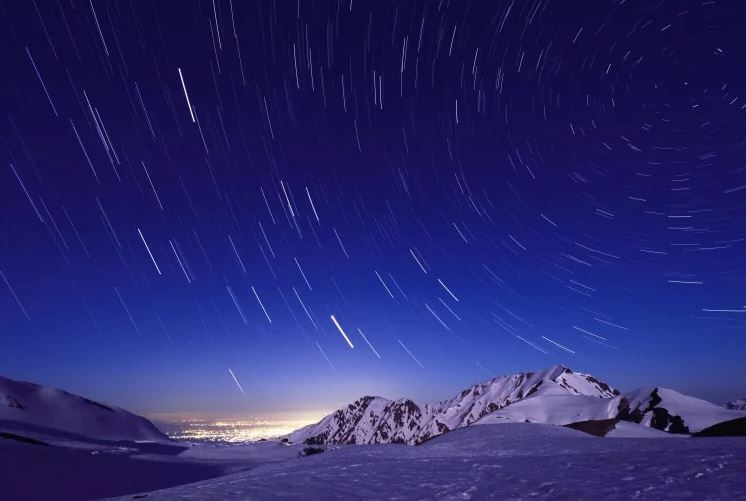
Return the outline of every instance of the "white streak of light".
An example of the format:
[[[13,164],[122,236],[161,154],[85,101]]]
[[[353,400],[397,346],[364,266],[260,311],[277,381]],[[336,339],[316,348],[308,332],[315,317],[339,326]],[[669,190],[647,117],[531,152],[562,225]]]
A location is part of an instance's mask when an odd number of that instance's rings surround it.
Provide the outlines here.
[[[185,84],[181,68],[178,68],[178,71],[180,78],[182,86],[187,103],[192,121],[194,123],[196,123],[196,121],[191,104],[189,98]]]
[[[147,168],[143,161],[141,161],[141,163],[145,171],[148,180],[156,199],[158,204],[162,211],[164,210],[160,199],[152,180],[150,176]]]
[[[593,319],[601,323],[627,331],[629,329],[623,326],[609,322],[599,318],[595,317],[593,317]]]
[[[169,240],[169,243],[178,262],[186,278],[188,283],[192,283],[191,282],[190,278],[177,252],[172,240]]]
[[[420,362],[411,352],[404,344],[401,340],[398,340],[399,343],[406,352],[420,367],[424,369],[424,367]]]
[[[319,329],[317,325],[313,319],[310,313],[301,299],[295,287],[292,287],[293,290],[299,302],[303,308],[308,317],[315,329]]]
[[[395,300],[394,296],[383,280],[382,278],[376,270],[374,270],[375,273],[381,283],[393,300],[394,298]]]
[[[230,286],[226,285],[227,290],[237,309],[244,323],[244,324],[248,325],[245,317]]]
[[[324,351],[319,344],[315,340],[315,343],[317,347],[329,365],[331,369],[335,372],[337,372],[330,360]]]
[[[426,302],[425,305],[428,310],[438,321],[446,330],[450,331],[450,329],[442,320],[431,308]]]
[[[342,242],[340,237],[335,227],[333,230],[340,246],[342,248],[343,252],[347,258],[348,260],[349,258],[349,256],[343,243]]]
[[[228,370],[229,372],[236,384],[239,389],[244,396],[246,395],[241,385],[233,372],[229,367]]]
[[[251,286],[251,289],[255,296],[258,302],[269,322],[269,323],[273,323],[266,309],[253,286]]]
[[[357,330],[374,353],[380,360],[382,358],[371,344],[367,338],[362,331],[358,328]]]
[[[458,320],[462,320],[442,299],[442,298],[439,297],[438,299],[445,308]]]
[[[21,310],[28,320],[31,320],[26,310],[10,284],[1,269],[0,271],[0,275],[17,303]]]
[[[354,346],[346,334],[341,326],[338,322],[334,315],[329,316],[333,322],[346,341],[350,347],[350,348],[354,348]]]
[[[422,269],[423,273],[427,274],[427,272],[423,265],[422,264],[416,256],[412,249],[409,249],[411,254],[421,269]]]
[[[303,278],[309,289],[309,291],[312,291],[312,287],[311,287],[309,282],[299,263],[298,259],[294,257],[294,260]]]
[[[514,334],[514,336],[530,346],[539,351],[547,355],[549,355],[549,353],[522,337],[518,335]]]
[[[311,206],[315,217],[318,223],[320,223],[319,217],[309,191],[308,187],[306,187],[306,192]]]
[[[247,274],[247,271],[234,243],[229,233],[228,235],[229,241],[233,249],[239,263],[242,269],[244,274]]]
[[[44,82],[38,69],[35,63],[28,47],[26,47],[26,51],[31,62],[42,86],[55,115],[55,116],[59,117],[59,115],[52,100]]]
[[[15,176],[19,182],[33,209],[40,221],[44,224],[44,220],[41,215],[33,201],[31,197],[19,175],[11,162],[10,166]]]
[[[586,330],[573,325],[572,327],[577,330],[586,334],[588,334],[594,337],[601,339],[605,341],[607,340],[607,338],[594,334]]]
[[[459,302],[459,300],[443,282],[439,277],[437,280],[441,285],[449,294],[455,301]]]
[[[137,230],[154,265],[159,275],[162,275],[161,271],[158,266],[150,249],[140,229],[138,227]]]
[[[551,339],[544,336],[542,336],[542,338],[560,348],[570,353],[575,354],[575,351],[572,350],[556,342]]]

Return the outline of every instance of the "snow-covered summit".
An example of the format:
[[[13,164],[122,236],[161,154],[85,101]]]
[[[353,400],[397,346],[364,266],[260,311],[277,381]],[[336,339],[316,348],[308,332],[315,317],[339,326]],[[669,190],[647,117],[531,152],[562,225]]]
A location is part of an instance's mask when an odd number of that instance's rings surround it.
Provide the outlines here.
[[[408,399],[390,400],[380,397],[366,396],[324,418],[318,423],[304,427],[290,434],[288,438],[295,442],[353,444],[376,443],[398,443],[415,444],[454,429],[470,425],[485,415],[532,396],[547,395],[579,395],[604,399],[612,398],[619,394],[618,390],[588,374],[577,373],[564,366],[559,365],[537,372],[526,372],[498,377],[465,389],[453,398],[435,403],[420,405]]]
[[[638,423],[672,433],[695,433],[715,424],[726,421],[745,417],[746,413],[734,410],[729,410],[708,401],[685,395],[670,389],[659,387],[648,387],[639,389],[625,394],[619,402],[619,411],[617,418]]]
[[[149,420],[119,408],[106,405],[54,388],[41,386],[33,383],[17,381],[0,376],[0,423],[5,429],[17,426],[30,426],[40,427],[53,431],[71,433],[94,439],[105,440],[169,440]]]
[[[693,434],[716,424],[744,417],[746,413],[729,409],[661,387],[649,387],[622,394],[614,388],[590,375],[576,372],[561,364],[538,372],[525,372],[498,377],[465,389],[453,398],[435,403],[420,405],[408,399],[390,400],[380,397],[364,397],[318,422],[291,433],[288,438],[294,442],[350,444],[387,443],[418,444],[449,431],[476,423],[485,424],[527,422],[560,425],[566,425],[586,421],[624,421],[675,434]]]

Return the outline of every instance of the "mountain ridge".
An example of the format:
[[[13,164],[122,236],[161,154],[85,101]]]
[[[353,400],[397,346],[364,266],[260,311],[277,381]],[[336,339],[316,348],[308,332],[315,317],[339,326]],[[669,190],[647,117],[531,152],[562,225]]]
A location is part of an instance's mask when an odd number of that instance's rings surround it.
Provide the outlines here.
[[[103,440],[165,441],[170,440],[148,419],[117,407],[105,404],[56,388],[42,386],[32,382],[20,381],[0,376],[0,418],[3,428],[15,428],[47,430],[43,433],[53,433],[72,434],[92,439]]]
[[[392,400],[378,396],[366,396],[328,415],[318,422],[299,429],[286,436],[289,440],[309,444],[344,444],[397,443],[415,445],[452,430],[472,425],[523,421],[560,425],[592,420],[620,420],[675,434],[692,434],[718,423],[746,415],[666,388],[651,386],[624,393],[589,374],[574,371],[562,364],[539,371],[523,372],[498,377],[472,385],[451,398],[437,402],[420,405],[407,398]]]
[[[327,416],[317,423],[302,428],[288,435],[289,440],[313,444],[332,443],[349,444],[372,443],[394,443],[417,444],[451,430],[470,425],[486,415],[533,395],[548,395],[553,394],[582,395],[601,398],[611,398],[620,394],[618,390],[588,374],[576,372],[563,365],[557,365],[541,371],[522,372],[498,377],[469,386],[454,397],[437,402],[420,405],[407,398],[392,400],[381,397],[365,396]]]

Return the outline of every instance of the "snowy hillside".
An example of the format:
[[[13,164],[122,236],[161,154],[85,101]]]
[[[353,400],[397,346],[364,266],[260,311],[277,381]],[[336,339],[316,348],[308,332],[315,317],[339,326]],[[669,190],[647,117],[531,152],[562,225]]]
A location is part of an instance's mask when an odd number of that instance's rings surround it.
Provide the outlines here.
[[[746,416],[744,412],[726,409],[706,401],[684,395],[669,389],[652,387],[621,394],[615,389],[589,375],[575,372],[563,366],[555,366],[540,372],[530,372],[500,377],[468,388],[450,400],[421,406],[407,399],[393,401],[380,397],[364,397],[318,422],[291,433],[288,437],[291,441],[318,444],[329,443],[340,444],[396,443],[417,444],[449,431],[476,423],[485,424],[524,422],[563,425],[580,422],[613,419],[625,421],[671,433],[686,434],[695,433],[714,424]],[[625,427],[627,435],[646,436],[651,435],[634,427]],[[623,436],[624,432],[618,431],[613,436]]]
[[[564,425],[582,421],[601,420],[615,418],[618,412],[617,407],[620,401],[616,398],[610,399],[602,399],[585,396],[571,395],[541,395],[523,400],[498,411],[486,415],[475,424],[495,424],[513,422],[526,422],[559,425]]]
[[[746,398],[741,398],[743,399],[737,399],[730,402],[724,405],[725,408],[733,410],[742,410],[746,411]]]
[[[169,440],[151,422],[144,418],[118,408],[102,404],[58,389],[40,386],[34,383],[17,381],[0,376],[0,426],[5,429],[26,425],[31,425],[84,436],[89,438],[103,440]]]
[[[741,418],[746,416],[744,412],[726,409],[710,402],[682,394],[670,389],[656,387],[654,388],[644,388],[625,394],[619,404],[619,418],[673,433],[695,433],[720,422]]]
[[[379,443],[398,443],[415,444],[454,429],[470,425],[486,415],[533,396],[585,396],[594,400],[607,400],[619,394],[617,390],[587,374],[577,373],[563,366],[555,366],[540,372],[528,372],[505,376],[471,386],[449,400],[421,406],[407,399],[393,401],[380,397],[366,396],[326,417],[318,423],[299,429],[287,437],[294,442],[352,444]]]
[[[629,438],[615,440],[599,439],[571,429],[535,424],[516,423],[496,426],[470,426],[445,434],[416,447],[388,445],[338,446],[316,455],[270,464],[240,473],[142,495],[146,500],[247,500],[314,499],[335,500],[446,499],[450,500],[515,499],[637,499],[650,500],[673,499],[743,499],[746,452],[742,438],[661,440]],[[120,499],[134,499],[131,495]]]

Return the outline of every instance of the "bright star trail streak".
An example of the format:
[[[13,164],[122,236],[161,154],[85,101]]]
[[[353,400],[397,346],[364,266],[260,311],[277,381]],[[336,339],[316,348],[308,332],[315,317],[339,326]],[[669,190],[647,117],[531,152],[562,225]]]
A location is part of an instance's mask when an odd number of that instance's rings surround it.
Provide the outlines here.
[[[245,397],[246,395],[246,394],[244,390],[235,375],[231,368],[227,368],[236,385],[240,391]]]
[[[153,264],[156,269],[157,273],[160,275],[162,274],[160,269],[147,243],[143,235],[142,231],[138,228],[137,229],[138,233],[144,245]]]
[[[266,317],[270,324],[272,321],[267,311],[258,294],[253,286],[251,286],[251,289],[255,297]]]
[[[405,351],[420,367],[424,369],[424,367],[422,364],[412,353],[405,345],[401,340],[397,340],[398,342]]]
[[[381,359],[381,357],[377,351],[375,349],[362,331],[358,327],[358,332],[363,338],[366,343],[371,349],[376,356],[380,359]]]
[[[183,76],[181,68],[178,68],[178,71],[182,87],[186,101],[190,114],[192,122],[196,124],[196,121],[193,110],[186,87]]]
[[[341,326],[333,314],[330,317],[336,327],[347,343],[350,347],[350,348],[354,348],[354,346]]]
[[[30,321],[30,318],[25,308],[16,294],[13,288],[7,279],[5,275],[1,269],[0,272],[0,276],[3,280],[8,289],[18,306],[21,310],[26,318]]]
[[[365,394],[430,399],[437,388],[561,364],[628,388],[674,381],[679,391],[721,403],[743,396],[746,313],[746,168],[746,52],[740,20],[746,18],[746,2],[676,0],[520,1],[350,2],[243,2],[218,0],[45,2],[4,1],[1,38],[3,111],[0,117],[0,367],[10,375],[48,382],[148,414],[170,406],[207,412],[263,415],[285,407],[334,409]],[[225,377],[226,368],[252,384],[249,398],[241,398]],[[65,360],[82,361],[78,371],[66,370]],[[212,392],[183,392],[184,384]]]

